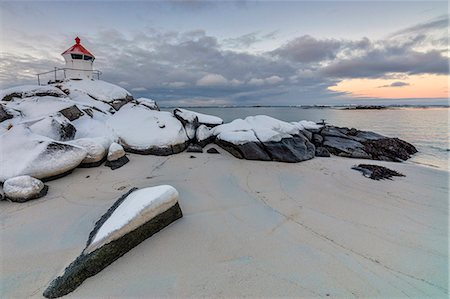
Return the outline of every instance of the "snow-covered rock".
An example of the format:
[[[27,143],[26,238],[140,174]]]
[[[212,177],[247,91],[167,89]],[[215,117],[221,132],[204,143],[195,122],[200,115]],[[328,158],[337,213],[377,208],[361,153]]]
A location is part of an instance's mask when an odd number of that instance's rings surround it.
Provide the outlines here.
[[[39,198],[45,196],[48,190],[48,188],[42,181],[27,175],[7,179],[4,183],[3,188],[5,197],[14,202],[24,202],[33,199]]]
[[[1,103],[0,106],[0,123],[8,119],[14,118],[13,117],[13,116]]]
[[[150,109],[160,111],[159,107],[155,101],[151,99],[141,97],[141,98],[136,99],[135,101],[139,104],[143,105]]]
[[[105,159],[107,154],[107,150],[106,150],[109,146],[104,138],[82,138],[76,139],[69,143],[81,147],[86,150],[87,154],[80,165],[80,167],[94,167],[98,166],[103,163]]]
[[[207,126],[212,127],[222,124],[223,124],[223,120],[219,117],[205,114],[189,110],[180,108],[176,108],[174,112],[174,115],[176,110],[176,114],[184,119],[189,120],[194,120],[196,116],[197,117],[199,125],[203,124]]]
[[[76,289],[85,279],[96,274],[143,241],[183,216],[178,203],[178,192],[171,186],[165,185],[137,190],[133,189],[117,200],[113,205],[99,220],[90,234],[85,248],[78,258],[65,269],[64,274],[53,280],[43,294],[46,298],[54,298],[66,295]]]
[[[119,143],[124,147],[126,151],[142,154],[168,155],[180,152],[186,148],[188,141],[185,129],[179,120],[178,120],[169,112],[158,111],[152,110],[142,105],[138,105],[129,103],[125,105],[117,112],[108,119],[107,123],[115,132],[119,139]]]
[[[216,143],[236,157],[252,160],[291,162],[298,162],[314,158],[315,146],[302,134],[298,125],[281,121],[271,117],[262,115],[250,116],[244,119],[237,119],[229,123],[218,126],[212,129],[212,134],[216,136]]]
[[[121,167],[129,162],[129,160],[126,156],[125,152],[122,146],[115,142],[110,145],[107,157],[107,162],[106,160],[105,166],[107,166],[114,170]]]
[[[3,182],[10,178],[23,175],[28,175],[40,179],[52,179],[68,173],[78,166],[85,157],[87,153],[83,148],[65,143],[55,141],[46,137],[34,134],[26,127],[19,125],[11,128],[0,136],[0,181]]]
[[[0,101],[10,101],[14,98],[25,98],[39,96],[66,97],[66,94],[58,88],[54,86],[50,85],[41,86],[39,85],[21,85],[23,86],[18,86],[6,89],[0,90]]]
[[[197,128],[196,133],[196,141],[199,145],[203,147],[208,144],[214,141],[215,137],[215,136],[211,128],[210,128],[205,125],[201,125]]]
[[[76,91],[84,93],[88,95],[92,98],[98,101],[104,102],[114,107],[115,110],[119,110],[121,106],[122,106],[133,99],[130,93],[124,89],[116,85],[100,80],[66,80],[63,82],[56,85],[63,90],[68,90],[70,95],[74,91]]]
[[[29,126],[32,132],[39,135],[45,136],[58,141],[62,141],[71,140],[75,137],[76,129],[69,120],[60,113],[56,113],[56,114],[45,117]]]

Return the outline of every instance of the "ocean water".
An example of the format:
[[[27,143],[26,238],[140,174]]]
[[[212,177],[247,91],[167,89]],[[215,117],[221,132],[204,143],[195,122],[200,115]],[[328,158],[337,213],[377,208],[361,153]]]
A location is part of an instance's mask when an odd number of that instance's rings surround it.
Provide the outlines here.
[[[345,110],[330,108],[319,109],[313,108],[279,107],[243,107],[221,108],[192,108],[192,110],[221,117],[226,123],[238,118],[244,118],[251,115],[268,115],[287,122],[303,120],[309,120],[318,122],[325,118],[327,123],[338,126],[353,127],[362,130],[373,131],[391,137],[397,137],[413,144],[420,151],[407,161],[434,167],[449,170],[449,112],[450,108],[395,108],[379,110]]]

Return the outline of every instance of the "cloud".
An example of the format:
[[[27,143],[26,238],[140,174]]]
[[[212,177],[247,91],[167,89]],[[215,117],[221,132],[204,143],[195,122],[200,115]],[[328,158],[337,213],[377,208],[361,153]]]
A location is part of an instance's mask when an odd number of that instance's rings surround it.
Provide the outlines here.
[[[224,77],[222,75],[216,74],[207,74],[197,81],[196,84],[198,86],[223,86],[228,84],[228,80]]]
[[[324,75],[341,78],[378,78],[390,73],[421,74],[427,73],[436,74],[448,74],[449,70],[448,59],[442,55],[439,51],[433,50],[425,52],[419,52],[411,50],[407,48],[389,47],[381,49],[376,49],[369,51],[358,57],[353,57],[345,59],[336,60],[325,67],[321,71]]]
[[[136,97],[143,96],[154,98],[163,104],[188,103],[203,103],[254,104],[287,104],[316,103],[323,101],[340,101],[335,98],[343,93],[331,92],[328,88],[345,78],[384,78],[394,73],[405,76],[394,80],[406,80],[407,75],[428,73],[435,74],[448,74],[448,50],[433,47],[442,43],[442,35],[422,35],[442,25],[442,21],[430,25],[412,26],[399,34],[379,40],[366,38],[351,40],[328,38],[318,38],[308,35],[302,35],[280,45],[271,51],[254,53],[244,47],[238,51],[228,49],[229,44],[219,42],[218,38],[201,29],[184,32],[150,28],[130,33],[116,30],[104,30],[87,34],[81,37],[83,44],[97,57],[93,67],[103,72],[102,79],[122,86],[133,92]],[[37,82],[34,74],[63,66],[63,60],[60,53],[71,45],[74,36],[43,35],[38,38],[30,37],[33,43],[27,44],[26,34],[15,34],[8,37],[18,51],[3,50],[0,62],[0,88],[21,84],[32,84]],[[241,45],[253,46],[259,42],[273,38],[277,32],[267,34],[253,33],[229,40]]]
[[[407,86],[411,85],[409,83],[400,81],[398,81],[391,83],[391,84],[379,86],[379,88],[383,88],[396,87],[400,87]]]
[[[143,87],[134,87],[136,88],[132,88],[131,91],[140,92],[148,90],[147,89]]]
[[[308,35],[304,35],[288,42],[286,44],[271,52],[271,54],[279,57],[286,58],[293,61],[305,63],[316,62],[335,58],[336,54],[342,46],[338,40],[332,39],[328,39],[320,40],[312,37]]]

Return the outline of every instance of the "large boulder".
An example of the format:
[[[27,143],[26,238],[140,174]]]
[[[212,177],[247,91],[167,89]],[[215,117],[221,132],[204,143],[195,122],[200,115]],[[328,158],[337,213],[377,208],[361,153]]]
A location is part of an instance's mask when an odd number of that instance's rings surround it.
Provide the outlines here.
[[[52,281],[43,294],[46,298],[55,298],[63,296],[73,291],[86,279],[98,273],[133,248],[174,221],[182,217],[182,212],[178,203],[178,193],[173,187],[165,185],[137,190],[134,188],[117,200],[109,210],[98,220],[89,236],[86,246],[82,252],[65,270],[63,274]]]
[[[20,203],[39,198],[44,196],[47,194],[48,188],[43,182],[35,178],[25,175],[8,179],[4,183],[3,187],[4,193],[6,198],[14,202],[20,202]]]
[[[212,131],[216,138],[215,142],[236,157],[251,160],[290,162],[298,162],[314,158],[315,152],[315,147],[300,131],[305,128],[298,123],[288,123],[263,115],[251,116],[243,120],[239,119],[227,124],[216,126]]]
[[[416,148],[414,146],[407,142],[397,138],[391,138],[369,131],[361,131],[354,128],[345,128],[330,126],[326,126],[320,131],[320,135],[323,139],[323,146],[332,154],[346,157],[379,160],[393,161],[396,162],[403,161],[409,159],[411,155],[417,152]],[[313,138],[316,143],[321,139],[315,134]]]
[[[135,99],[135,103],[136,101],[137,103],[147,107],[148,108],[152,110],[160,111],[160,109],[156,102],[154,100],[146,98],[140,97],[142,98],[139,98]]]
[[[107,124],[115,131],[119,139],[119,143],[123,146],[126,151],[134,153],[142,154],[163,155],[161,156],[169,155],[181,152],[186,149],[189,141],[182,123],[178,120],[169,112],[151,110],[147,107],[140,105],[130,103],[124,106],[107,120]]]
[[[83,148],[66,143],[58,142],[42,136],[34,134],[27,128],[23,126],[14,126],[0,136],[0,183],[10,178],[23,175],[28,175],[43,180],[50,180],[64,175],[69,173],[80,164],[86,156],[87,152]]]

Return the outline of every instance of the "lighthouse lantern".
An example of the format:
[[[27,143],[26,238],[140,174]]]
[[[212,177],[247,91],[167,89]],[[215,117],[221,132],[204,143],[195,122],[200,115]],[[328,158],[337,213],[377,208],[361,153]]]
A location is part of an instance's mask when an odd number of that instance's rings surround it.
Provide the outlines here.
[[[96,57],[80,44],[80,37],[75,38],[76,43],[71,47],[65,51],[61,55],[64,57],[66,65],[65,66],[65,77],[69,79],[93,79],[93,63]]]

